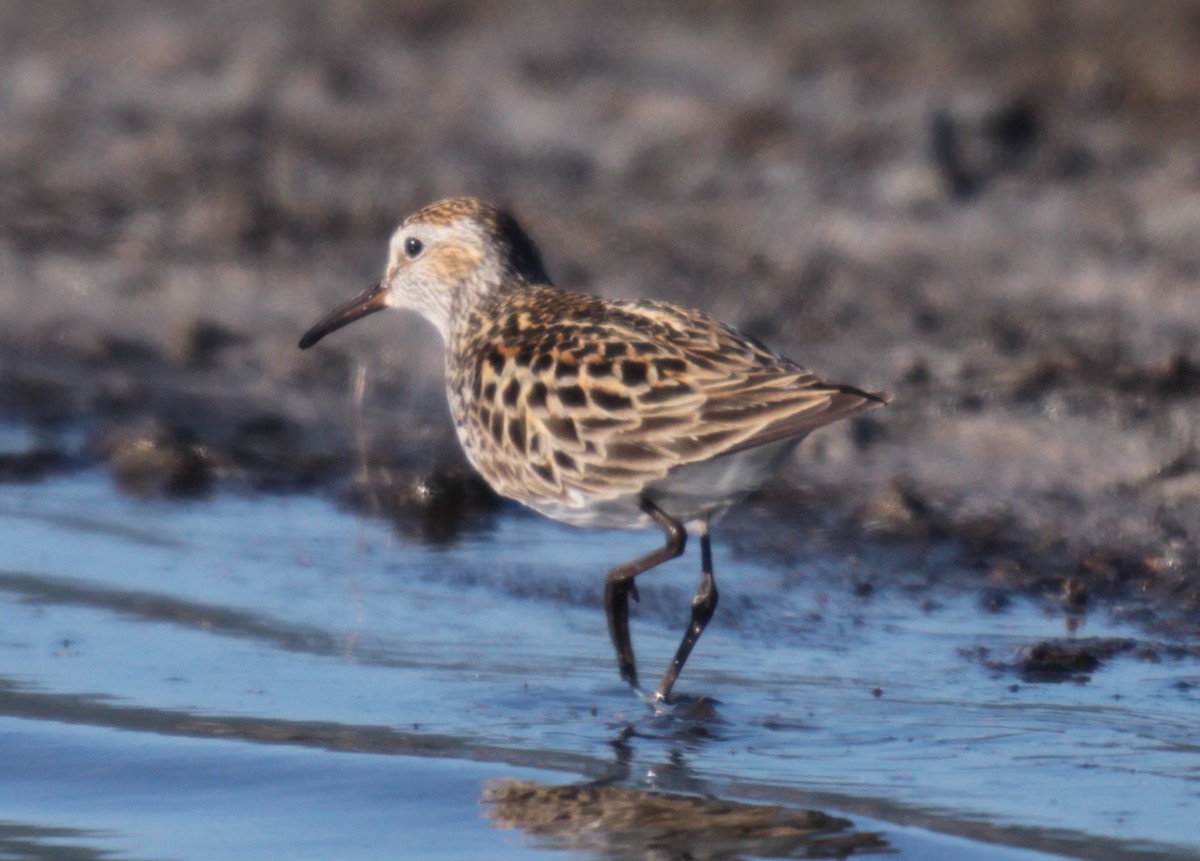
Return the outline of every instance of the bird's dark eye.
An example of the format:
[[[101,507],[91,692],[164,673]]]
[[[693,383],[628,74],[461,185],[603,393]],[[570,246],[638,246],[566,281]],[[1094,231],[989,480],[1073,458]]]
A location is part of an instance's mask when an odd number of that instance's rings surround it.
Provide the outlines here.
[[[415,258],[424,250],[424,245],[422,241],[414,237],[410,237],[405,240],[404,248],[406,256],[411,259]]]

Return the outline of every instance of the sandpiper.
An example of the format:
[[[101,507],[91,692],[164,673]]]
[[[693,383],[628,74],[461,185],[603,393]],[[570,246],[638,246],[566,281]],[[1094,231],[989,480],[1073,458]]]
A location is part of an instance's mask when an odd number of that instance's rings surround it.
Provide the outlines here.
[[[434,203],[412,214],[394,231],[383,280],[331,311],[303,335],[298,346],[306,350],[331,332],[383,308],[414,309],[437,327],[445,342],[447,392],[457,434],[468,460],[497,492],[552,518],[575,525],[605,528],[660,527],[665,545],[608,572],[603,600],[621,677],[639,691],[628,621],[628,598],[637,599],[635,577],[683,553],[689,532],[700,539],[701,579],[682,641],[653,693],[655,702],[669,702],[674,683],[718,603],[708,531],[712,520],[759,487],[783,459],[814,429],[889,403],[893,395],[824,382],[808,370],[705,313],[661,302],[610,300],[553,287],[536,246],[510,214],[475,198],[455,198]]]

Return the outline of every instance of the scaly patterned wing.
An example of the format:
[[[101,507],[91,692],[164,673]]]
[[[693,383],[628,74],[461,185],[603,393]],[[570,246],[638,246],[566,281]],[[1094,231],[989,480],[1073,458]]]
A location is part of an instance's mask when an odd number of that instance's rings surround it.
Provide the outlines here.
[[[702,313],[667,305],[635,302],[634,307],[655,318],[666,320],[681,334],[669,340],[672,346],[677,346],[685,368],[668,367],[666,373],[705,396],[698,415],[701,430],[695,437],[678,441],[674,448],[680,456],[680,463],[693,462],[807,434],[816,428],[888,403],[892,398],[891,393],[868,393],[853,387],[825,383],[806,369],[768,349],[759,342]]]
[[[481,331],[475,352],[460,363],[475,396],[476,409],[464,412],[466,449],[487,450],[487,457],[472,457],[486,478],[503,493],[524,502],[609,498],[637,492],[677,466],[807,433],[823,425],[886,403],[891,397],[824,383],[806,370],[707,315],[671,305],[647,302],[616,302],[549,289],[524,292],[478,320]]]

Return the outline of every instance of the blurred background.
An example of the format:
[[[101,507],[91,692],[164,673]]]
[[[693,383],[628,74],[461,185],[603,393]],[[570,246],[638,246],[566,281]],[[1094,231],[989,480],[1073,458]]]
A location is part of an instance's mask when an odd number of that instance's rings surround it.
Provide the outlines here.
[[[1200,5],[1192,0],[768,0],[664,2],[63,0],[0,4],[0,744],[0,858],[400,858],[552,858],[738,857],[839,857],[868,851],[915,859],[1188,858],[1200,851],[1195,735],[1200,703]],[[612,297],[664,299],[708,310],[831,380],[897,393],[890,407],[816,433],[761,492],[721,521],[714,545],[723,603],[681,679],[685,708],[654,715],[618,681],[601,611],[602,572],[658,538],[569,529],[497,500],[463,462],[445,403],[441,342],[425,322],[403,314],[376,315],[301,353],[296,341],[320,315],[379,278],[392,228],[418,206],[465,193],[508,206],[538,242],[557,285]],[[695,584],[695,549],[640,584],[633,637],[646,679],[673,653]]]
[[[893,407],[815,437],[760,500],[762,510],[727,521],[748,545],[800,553],[804,535],[962,548],[980,582],[1070,595],[1145,596],[1162,620],[1193,631],[1200,614],[1200,460],[1195,429],[1200,386],[1200,7],[1186,0],[1074,0],[688,3],[292,2],[164,4],[69,0],[0,5],[0,405],[7,420],[37,428],[37,445],[3,454],[0,477],[23,480],[102,461],[136,495],[202,494],[217,486],[333,490],[392,510],[418,534],[445,535],[459,516],[494,504],[463,468],[442,394],[440,343],[419,319],[377,317],[304,354],[297,337],[323,311],[379,277],[389,231],[410,211],[440,197],[472,193],[511,207],[539,243],[558,285],[611,296],[665,299],[707,309],[829,378],[897,392]],[[785,528],[749,531],[770,513]]]

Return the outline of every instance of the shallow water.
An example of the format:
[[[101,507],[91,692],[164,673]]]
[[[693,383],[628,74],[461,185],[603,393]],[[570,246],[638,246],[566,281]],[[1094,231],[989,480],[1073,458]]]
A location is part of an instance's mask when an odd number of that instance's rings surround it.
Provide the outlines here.
[[[588,533],[508,510],[488,530],[441,547],[402,537],[386,523],[348,514],[316,498],[224,495],[202,502],[141,502],[116,495],[104,475],[90,473],[0,488],[0,734],[7,767],[0,771],[0,857],[87,857],[106,852],[117,858],[424,857],[623,857],[619,848],[565,843],[491,827],[479,807],[482,780],[510,776],[556,783],[600,778],[622,785],[814,808],[850,818],[855,833],[880,831],[885,850],[911,858],[1200,857],[1200,663],[1191,658],[1119,656],[1062,683],[1030,682],[978,655],[1003,664],[1023,645],[1064,635],[1064,619],[1046,603],[1016,600],[1001,613],[985,612],[973,594],[886,584],[856,596],[856,573],[834,558],[782,570],[714,548],[723,604],[682,677],[678,691],[711,699],[714,713],[653,715],[618,680],[600,605],[602,571],[656,541],[650,534]],[[645,579],[632,630],[643,675],[652,681],[674,648],[696,575],[691,553]],[[1077,635],[1138,637],[1140,632],[1092,614]]]

